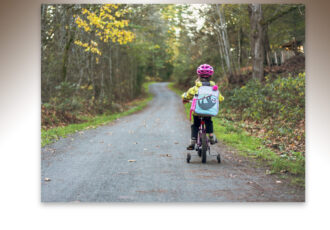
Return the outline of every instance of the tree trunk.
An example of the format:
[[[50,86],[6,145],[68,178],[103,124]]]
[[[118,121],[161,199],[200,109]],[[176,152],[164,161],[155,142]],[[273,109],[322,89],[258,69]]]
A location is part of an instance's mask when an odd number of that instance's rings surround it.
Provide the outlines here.
[[[112,55],[111,43],[109,43],[109,76],[111,86],[112,84],[112,58],[111,53]]]
[[[268,25],[263,25],[264,39],[265,39],[264,42],[265,58],[266,59],[265,62],[269,66],[270,66],[274,63],[271,62],[270,55],[271,57],[270,52],[271,54],[270,44],[268,36]]]
[[[252,67],[252,74],[253,78],[261,80],[264,78],[264,59],[265,55],[264,42],[265,41],[264,34],[265,36],[263,25],[262,27],[262,22],[263,18],[261,6],[260,4],[250,4],[249,7],[250,18],[251,32],[251,45]]]
[[[70,47],[74,39],[72,35],[71,35],[69,40],[65,47],[63,59],[62,64],[62,81],[65,82],[67,81],[67,66],[69,53]]]
[[[225,20],[222,10],[219,8],[219,4],[216,5],[217,9],[217,12],[219,16],[220,22],[220,30],[222,34],[222,36],[224,48],[225,59],[228,70],[229,73],[232,74],[232,70],[230,52],[229,42],[228,39],[227,32]]]
[[[218,48],[220,56],[221,66],[224,74],[225,72],[226,74],[226,70],[224,66],[224,63],[223,58],[224,60],[223,47],[221,37],[220,31],[216,30],[217,34],[216,32],[217,36]]]
[[[73,42],[75,38],[75,27],[72,28],[72,20],[71,13],[72,15],[71,9],[70,11],[71,6],[68,6],[64,8],[64,17],[65,23],[62,27],[64,30],[65,28],[65,35],[64,39],[66,40],[68,36],[69,37],[65,46],[64,51],[62,62],[62,81],[65,82],[67,81],[67,68],[69,57],[69,53],[71,45]]]
[[[242,69],[241,68],[241,64],[242,60],[241,55],[241,46],[242,34],[241,36],[242,32],[242,28],[240,27],[238,31],[238,47],[237,56],[238,70]]]
[[[104,90],[105,87],[104,82],[104,73],[102,70],[100,74],[101,76],[101,86],[100,93],[100,97],[103,101],[105,95]]]
[[[112,104],[113,96],[113,86],[112,69],[112,57],[111,53],[112,55],[111,43],[109,43],[109,55],[107,56],[108,60],[108,64],[109,70],[108,68],[109,73],[108,71],[109,75],[108,73],[109,79],[108,90],[107,94],[108,96],[108,100],[110,100]]]
[[[278,62],[277,52],[275,50],[274,54],[275,64],[278,66],[279,65]]]

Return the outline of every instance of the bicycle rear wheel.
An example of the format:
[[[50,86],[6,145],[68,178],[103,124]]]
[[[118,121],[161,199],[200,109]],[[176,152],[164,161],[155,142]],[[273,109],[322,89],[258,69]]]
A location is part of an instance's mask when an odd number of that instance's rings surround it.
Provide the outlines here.
[[[202,156],[202,163],[206,163],[206,159],[207,155],[206,152],[207,154],[207,140],[206,133],[202,133],[202,151],[201,156],[202,154],[201,158]]]

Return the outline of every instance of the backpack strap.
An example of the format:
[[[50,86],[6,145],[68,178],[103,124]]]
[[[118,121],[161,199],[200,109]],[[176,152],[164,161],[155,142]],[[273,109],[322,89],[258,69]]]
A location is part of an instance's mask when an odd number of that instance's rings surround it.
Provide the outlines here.
[[[210,83],[211,82],[202,82],[202,86],[211,86]]]

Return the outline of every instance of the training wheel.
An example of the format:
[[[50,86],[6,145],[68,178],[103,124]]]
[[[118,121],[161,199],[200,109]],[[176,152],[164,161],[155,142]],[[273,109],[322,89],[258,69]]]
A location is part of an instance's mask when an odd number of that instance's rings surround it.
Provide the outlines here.
[[[187,155],[186,161],[187,159],[187,163],[190,163],[191,158],[191,154],[189,152]]]
[[[217,160],[220,165],[221,162],[221,158],[219,153],[217,156]]]
[[[202,154],[202,150],[200,149],[198,149],[198,155],[200,158]]]

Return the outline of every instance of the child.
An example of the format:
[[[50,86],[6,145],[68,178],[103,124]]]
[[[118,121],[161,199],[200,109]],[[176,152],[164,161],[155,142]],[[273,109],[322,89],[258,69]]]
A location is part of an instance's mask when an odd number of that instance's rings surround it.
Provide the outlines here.
[[[201,64],[197,69],[198,78],[195,82],[195,86],[190,88],[190,89],[181,96],[183,100],[183,103],[186,103],[193,99],[193,98],[198,92],[199,87],[203,85],[204,86],[213,86],[216,84],[212,81],[210,81],[210,79],[214,72],[213,67],[207,64]],[[190,144],[187,148],[187,150],[191,150],[195,149],[195,146],[197,138],[199,128],[200,124],[200,119],[199,117],[194,115],[193,117],[194,121],[192,125],[191,126],[191,140]],[[211,117],[204,117],[203,119],[205,122],[206,127],[206,131],[209,135],[210,143],[213,144],[217,143],[217,139],[213,133],[213,123]],[[219,92],[219,100],[220,102],[224,100],[224,98]]]

